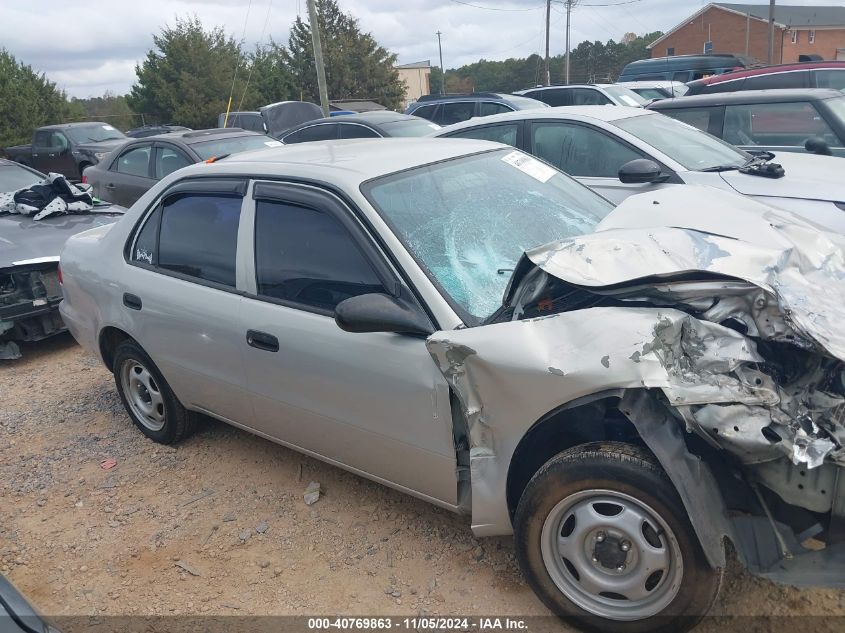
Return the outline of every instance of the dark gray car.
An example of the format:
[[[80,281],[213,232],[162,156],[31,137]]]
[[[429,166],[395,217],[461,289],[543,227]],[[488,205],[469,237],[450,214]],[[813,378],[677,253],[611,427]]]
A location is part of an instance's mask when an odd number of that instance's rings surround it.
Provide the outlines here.
[[[442,127],[424,118],[388,111],[374,111],[362,113],[334,116],[304,123],[283,133],[279,138],[284,144],[341,139],[399,137],[416,137],[428,135]]]
[[[102,200],[129,207],[158,181],[165,176],[185,166],[211,159],[218,159],[237,152],[281,145],[278,141],[266,135],[237,128],[227,128],[177,132],[137,139],[129,142],[103,159],[100,163],[85,170],[82,181],[92,185],[94,195]]]

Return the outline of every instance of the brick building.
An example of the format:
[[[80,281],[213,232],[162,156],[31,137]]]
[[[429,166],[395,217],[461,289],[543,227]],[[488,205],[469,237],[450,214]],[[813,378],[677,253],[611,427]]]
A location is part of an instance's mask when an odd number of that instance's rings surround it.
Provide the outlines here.
[[[768,54],[768,4],[710,3],[649,45],[652,57],[659,57],[707,52],[743,54],[766,62]],[[826,60],[845,59],[845,7],[795,6],[776,6],[775,12],[774,63],[798,62],[800,55],[817,55]]]

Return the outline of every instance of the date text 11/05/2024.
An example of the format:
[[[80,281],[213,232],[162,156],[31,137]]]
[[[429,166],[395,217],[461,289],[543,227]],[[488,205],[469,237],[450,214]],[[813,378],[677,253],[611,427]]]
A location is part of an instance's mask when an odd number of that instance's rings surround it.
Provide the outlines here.
[[[398,629],[415,631],[426,630],[442,631],[447,630],[463,631],[528,630],[528,625],[525,619],[505,617],[421,617],[338,617],[308,618],[308,630],[357,630],[368,631]]]

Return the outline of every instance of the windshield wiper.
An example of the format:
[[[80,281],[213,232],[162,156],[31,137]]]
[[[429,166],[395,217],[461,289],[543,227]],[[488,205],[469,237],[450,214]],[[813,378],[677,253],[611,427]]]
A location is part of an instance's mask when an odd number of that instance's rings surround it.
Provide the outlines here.
[[[704,172],[722,172],[727,171],[738,170],[746,165],[719,165],[715,166],[706,168],[704,168],[697,171]]]
[[[785,169],[779,164],[770,162],[775,156],[773,153],[766,151],[754,155],[746,161],[746,163],[739,169],[740,173],[768,178],[780,178],[785,176]]]

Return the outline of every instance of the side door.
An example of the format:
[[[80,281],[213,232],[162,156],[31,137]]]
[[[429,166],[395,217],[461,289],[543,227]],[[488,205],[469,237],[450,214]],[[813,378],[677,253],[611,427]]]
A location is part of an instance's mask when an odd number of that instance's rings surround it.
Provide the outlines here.
[[[64,175],[68,178],[77,179],[81,178],[81,174],[79,174],[77,165],[70,148],[70,142],[66,134],[56,130],[51,132],[51,148],[48,154],[48,160],[50,164],[50,170]]]
[[[186,406],[244,426],[252,424],[252,407],[245,390],[241,353],[244,336],[239,324],[242,284],[239,280],[238,250],[245,181],[238,179],[203,179],[175,183],[147,213],[138,231],[128,244],[126,273],[123,278],[123,303],[132,333],[160,369],[182,403]]]
[[[52,130],[36,130],[33,136],[32,153],[31,161],[27,161],[32,167],[45,173],[51,171],[52,164],[50,156],[53,152],[53,148],[51,143],[52,135]]]
[[[538,91],[538,96],[534,97],[544,102],[553,107],[562,106],[567,106],[572,105],[572,90],[574,89],[563,87],[558,87],[554,88],[549,88],[542,91]]]
[[[526,150],[575,178],[615,204],[618,204],[631,195],[651,190],[666,185],[654,184],[623,184],[618,177],[619,169],[626,163],[632,160],[651,157],[604,131],[588,125],[576,122],[550,121],[529,122],[526,137]]]
[[[153,144],[149,142],[132,145],[120,153],[112,162],[108,169],[103,171],[101,188],[103,199],[124,206],[130,206],[148,190],[155,182],[150,173]]]
[[[456,464],[448,386],[426,350],[424,337],[387,333],[352,333],[341,330],[334,321],[334,308],[344,299],[362,294],[383,293],[412,297],[357,218],[340,199],[320,189],[302,185],[259,182],[254,185],[254,242],[255,289],[244,298],[241,339],[247,383],[253,401],[256,430],[281,442],[386,483],[450,505],[456,505]]]
[[[445,126],[465,121],[470,119],[476,115],[475,108],[477,103],[473,101],[457,101],[441,103],[435,116],[434,122],[440,125]]]

